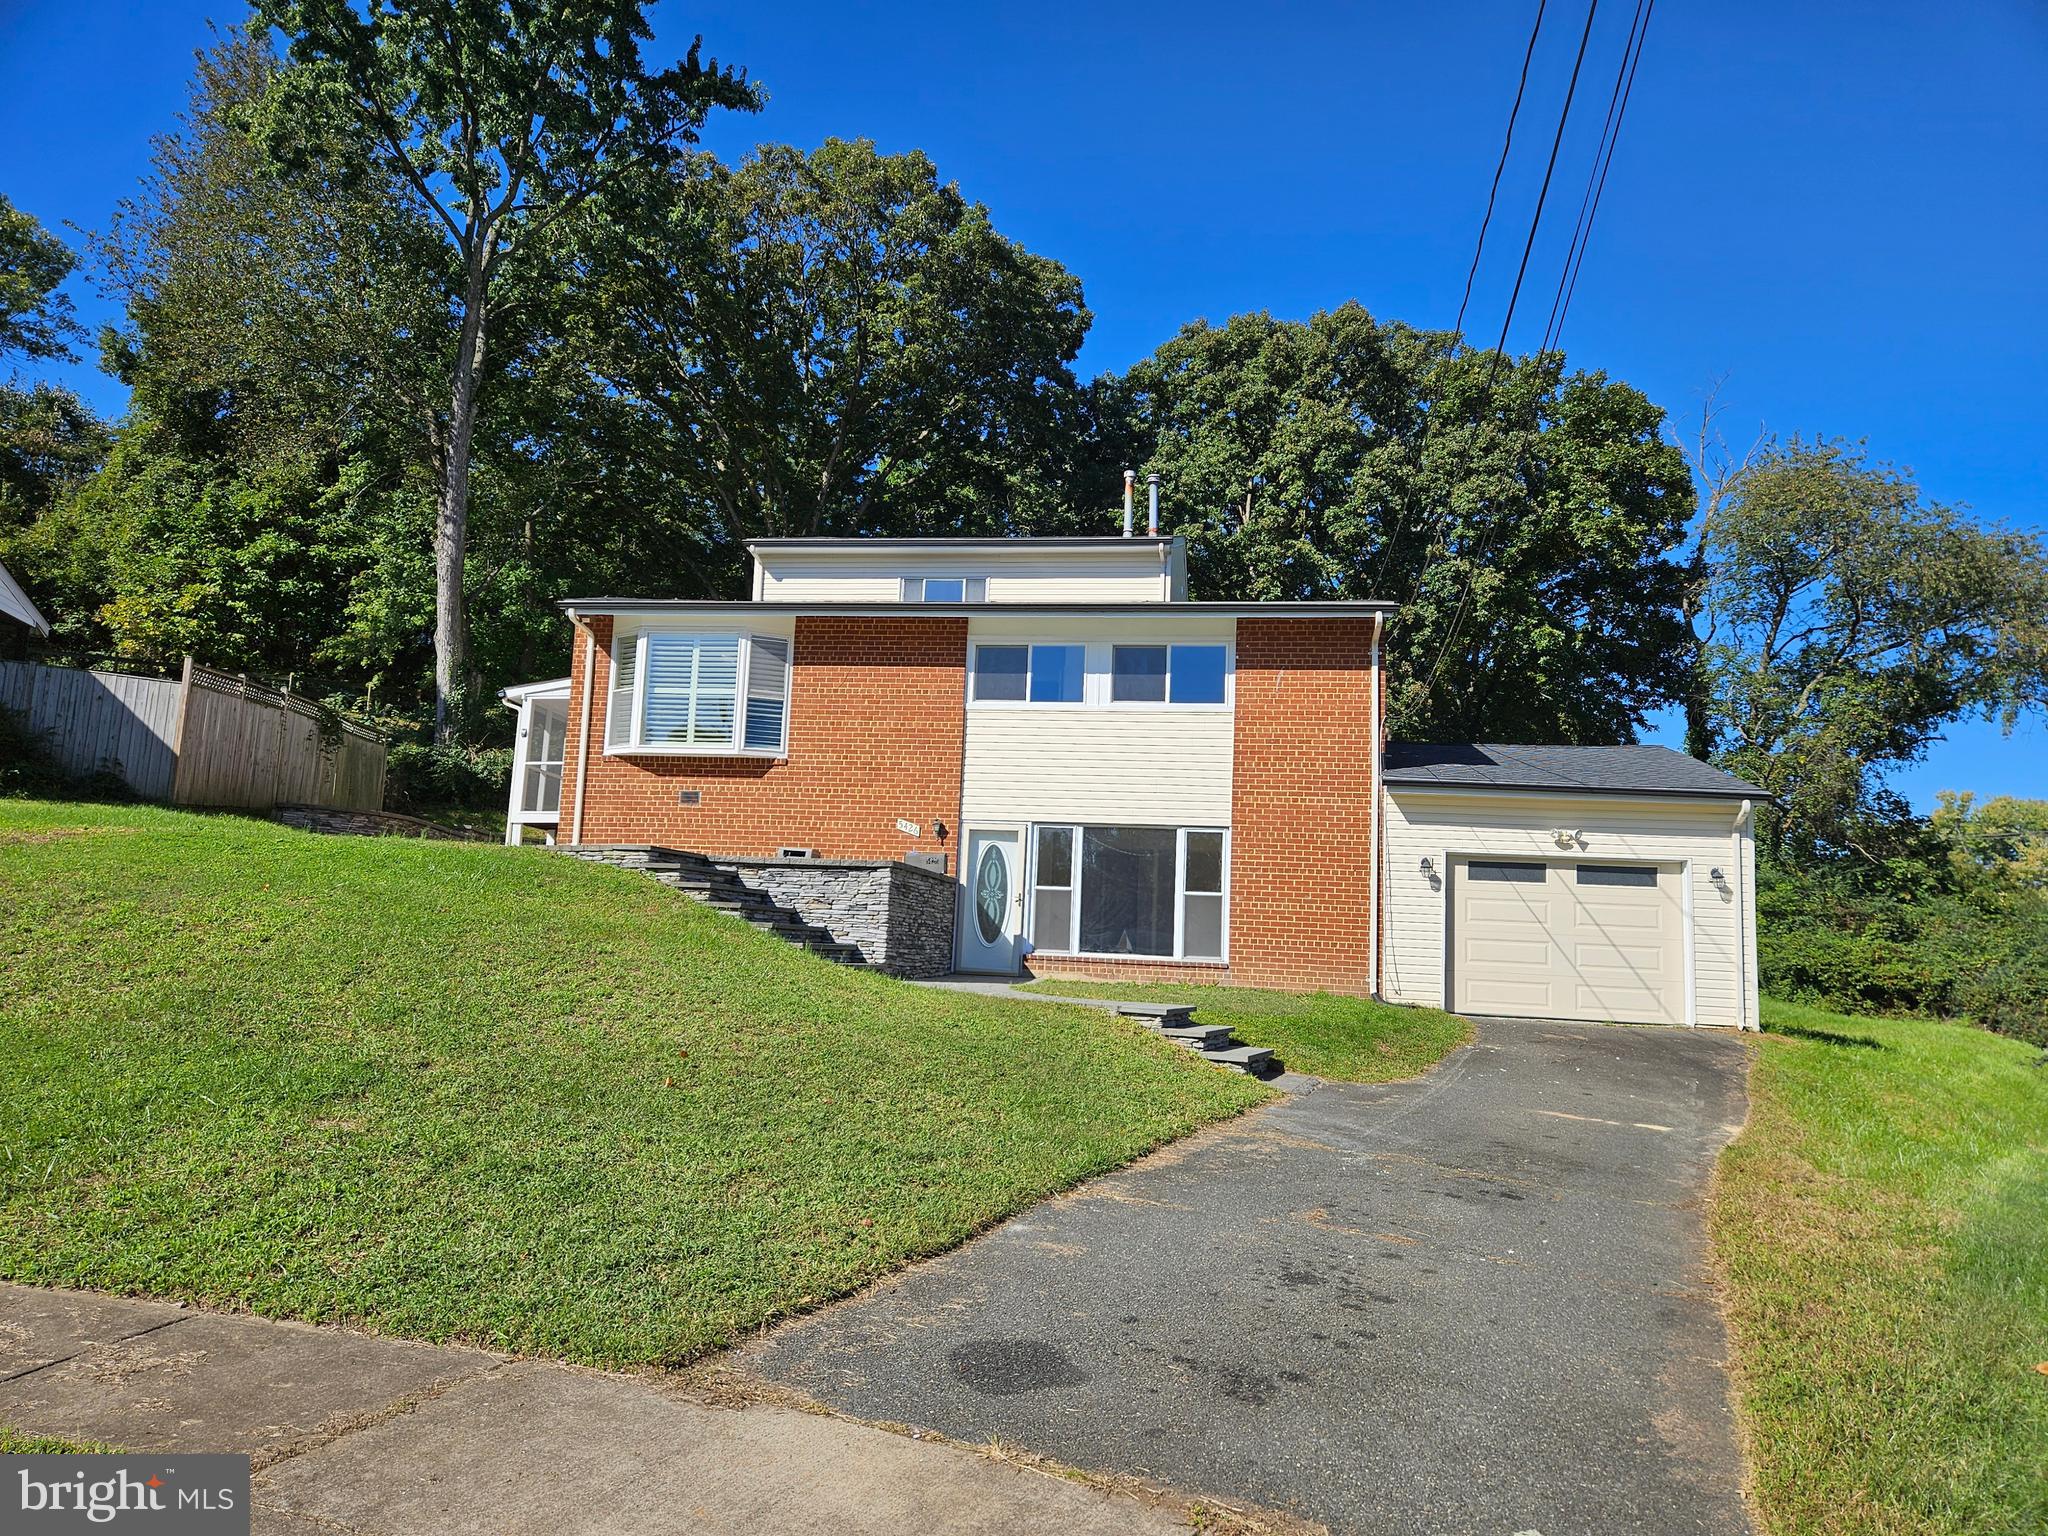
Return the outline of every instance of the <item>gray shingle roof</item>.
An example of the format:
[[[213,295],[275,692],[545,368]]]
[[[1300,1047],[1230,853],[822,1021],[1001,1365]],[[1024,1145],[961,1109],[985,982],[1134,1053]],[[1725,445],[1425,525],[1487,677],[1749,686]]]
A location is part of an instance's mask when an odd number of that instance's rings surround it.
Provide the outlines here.
[[[1383,762],[1383,780],[1391,787],[1453,786],[1736,799],[1770,799],[1767,791],[1677,751],[1661,746],[1526,746],[1469,743],[1439,744],[1388,742]]]

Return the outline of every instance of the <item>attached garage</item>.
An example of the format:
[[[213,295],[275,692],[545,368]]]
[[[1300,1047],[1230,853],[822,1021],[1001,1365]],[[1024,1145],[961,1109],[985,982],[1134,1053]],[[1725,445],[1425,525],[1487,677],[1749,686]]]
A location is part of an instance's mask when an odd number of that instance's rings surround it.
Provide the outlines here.
[[[1622,1022],[1756,1027],[1752,814],[1766,792],[1683,755],[1660,747],[1563,748],[1390,744],[1383,767],[1382,906],[1382,996],[1471,1014]]]

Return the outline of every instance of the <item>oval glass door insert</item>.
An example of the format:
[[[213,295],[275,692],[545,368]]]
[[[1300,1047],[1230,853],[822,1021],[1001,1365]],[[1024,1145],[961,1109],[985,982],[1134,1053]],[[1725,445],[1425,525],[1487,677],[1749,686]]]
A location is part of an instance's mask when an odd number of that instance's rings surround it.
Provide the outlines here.
[[[991,844],[985,847],[976,872],[976,916],[979,933],[985,944],[994,945],[1002,938],[1009,897],[1009,881],[1007,863],[997,845]]]

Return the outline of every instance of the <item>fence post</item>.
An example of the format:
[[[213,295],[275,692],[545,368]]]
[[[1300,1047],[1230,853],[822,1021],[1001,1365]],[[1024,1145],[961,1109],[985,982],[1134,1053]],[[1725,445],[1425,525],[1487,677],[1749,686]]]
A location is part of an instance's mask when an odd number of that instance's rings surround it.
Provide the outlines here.
[[[193,689],[194,658],[188,653],[183,660],[180,681],[180,689],[174,736],[172,745],[173,765],[169,802],[174,805],[185,803],[182,794],[187,776],[185,752],[186,731]]]

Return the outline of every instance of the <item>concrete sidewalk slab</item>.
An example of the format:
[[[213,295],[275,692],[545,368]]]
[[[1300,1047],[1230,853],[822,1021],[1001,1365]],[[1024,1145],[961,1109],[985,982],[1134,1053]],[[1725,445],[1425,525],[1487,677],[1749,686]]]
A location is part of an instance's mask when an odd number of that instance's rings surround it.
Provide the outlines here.
[[[0,1287],[0,1382],[73,1357],[94,1346],[118,1341],[187,1317],[189,1313],[174,1305],[79,1292],[6,1285]]]
[[[0,1340],[12,1373],[0,1381],[0,1424],[28,1433],[157,1452],[240,1451],[257,1457],[254,1531],[270,1536],[412,1536],[414,1532],[634,1536],[677,1531],[853,1536],[911,1531],[979,1536],[1039,1531],[1101,1536],[1187,1531],[1183,1505],[1114,1492],[949,1445],[778,1404],[727,1405],[659,1378],[615,1374],[250,1317],[204,1313],[153,1302],[0,1284]]]
[[[147,1451],[222,1451],[270,1455],[413,1397],[495,1368],[501,1360],[482,1351],[442,1348],[296,1324],[167,1309],[152,1303],[97,1298],[102,1333],[120,1308],[134,1308],[139,1328],[93,1342],[47,1365],[0,1382],[0,1421],[32,1432]],[[11,1285],[0,1288],[0,1326],[32,1330],[36,1313],[60,1322],[64,1309],[49,1293]],[[148,1326],[164,1310],[171,1320]]]
[[[1104,1495],[1084,1485],[1004,1464],[960,1448],[918,1441],[822,1415],[762,1407],[718,1408],[654,1384],[529,1361],[465,1383],[431,1401],[265,1470],[254,1487],[258,1532],[273,1515],[364,1532],[504,1533],[549,1536],[683,1529],[699,1533],[855,1536],[859,1533],[944,1532],[975,1536],[1038,1530],[1086,1536],[1187,1530],[1179,1514]]]

